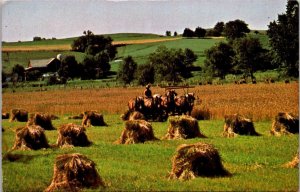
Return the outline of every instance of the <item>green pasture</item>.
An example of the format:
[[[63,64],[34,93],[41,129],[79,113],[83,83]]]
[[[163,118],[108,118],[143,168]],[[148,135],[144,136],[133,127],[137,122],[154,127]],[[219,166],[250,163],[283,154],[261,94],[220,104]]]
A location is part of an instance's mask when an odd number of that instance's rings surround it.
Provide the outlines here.
[[[269,38],[266,34],[266,31],[261,31],[260,33],[256,34],[252,32],[250,33],[249,34],[250,37],[257,38],[259,39],[261,44],[262,44],[263,48],[268,49],[270,49]]]
[[[183,49],[188,48],[194,51],[194,52],[198,57],[197,61],[193,64],[196,66],[201,66],[201,64],[203,64],[205,58],[204,51],[217,43],[221,41],[224,41],[224,39],[199,39],[194,38],[190,39],[180,39],[172,41],[161,42],[153,43],[141,44],[137,44],[129,45],[118,48],[118,57],[124,57],[129,55],[133,57],[135,61],[139,64],[143,64],[147,62],[148,56],[150,54],[156,51],[156,49],[160,46],[165,46],[170,49],[172,48],[177,49]]]
[[[298,149],[298,135],[276,137],[269,134],[271,126],[271,121],[255,122],[256,131],[262,136],[239,136],[235,138],[223,138],[221,135],[223,127],[223,121],[217,120],[199,121],[200,131],[209,138],[201,138],[185,140],[164,140],[152,141],[141,144],[119,145],[112,143],[120,137],[124,125],[119,113],[114,115],[104,115],[104,120],[108,123],[108,127],[93,127],[87,128],[86,134],[93,143],[90,147],[79,147],[60,149],[56,148],[33,151],[14,151],[10,153],[19,157],[12,162],[5,158],[2,160],[3,180],[3,191],[42,191],[50,184],[53,173],[53,167],[56,156],[68,153],[81,153],[95,162],[100,175],[106,183],[106,187],[93,190],[87,189],[83,191],[97,191],[101,190],[110,191],[297,191],[299,186],[298,175],[298,169],[282,167],[286,162],[291,161]],[[188,181],[168,180],[167,176],[171,170],[171,159],[180,144],[192,144],[190,143],[203,142],[213,144],[218,150],[222,158],[223,165],[233,176],[229,177],[209,178],[201,177]],[[2,134],[2,157],[12,148],[14,141],[16,128],[26,124],[18,122],[10,123],[6,120],[2,120],[2,126],[5,130]],[[157,138],[161,138],[167,133],[168,122],[152,122],[154,133]],[[65,120],[65,115],[58,120],[54,120],[53,124],[57,128],[62,124],[71,122],[80,124],[82,120]],[[50,144],[55,144],[57,137],[57,130],[46,131],[46,135]]]

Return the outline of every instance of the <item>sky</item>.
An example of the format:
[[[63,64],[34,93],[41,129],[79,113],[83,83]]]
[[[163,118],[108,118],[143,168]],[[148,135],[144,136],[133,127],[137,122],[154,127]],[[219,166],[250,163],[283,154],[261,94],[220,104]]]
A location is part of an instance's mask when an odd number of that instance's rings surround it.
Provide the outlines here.
[[[238,19],[245,21],[250,29],[261,30],[267,29],[270,22],[276,20],[278,15],[285,12],[286,4],[286,0],[127,0],[33,0],[6,0],[2,2],[2,41],[12,42],[15,41],[31,41],[35,35],[44,38],[64,38],[81,36],[85,30],[90,30],[95,34],[106,34],[132,32],[133,33],[152,33],[164,35],[167,30],[181,34],[185,28],[189,28],[193,30],[197,27],[208,28],[213,28],[216,23],[220,21],[226,22]]]

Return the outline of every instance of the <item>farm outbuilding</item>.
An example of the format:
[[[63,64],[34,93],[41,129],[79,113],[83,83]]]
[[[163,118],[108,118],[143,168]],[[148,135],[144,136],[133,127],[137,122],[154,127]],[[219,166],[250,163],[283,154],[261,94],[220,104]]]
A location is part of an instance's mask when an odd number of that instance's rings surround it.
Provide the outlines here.
[[[29,71],[38,70],[44,73],[49,72],[56,72],[59,68],[61,64],[61,61],[59,59],[55,58],[48,58],[50,59],[33,60],[29,60],[28,67],[24,69],[26,70],[24,71]]]

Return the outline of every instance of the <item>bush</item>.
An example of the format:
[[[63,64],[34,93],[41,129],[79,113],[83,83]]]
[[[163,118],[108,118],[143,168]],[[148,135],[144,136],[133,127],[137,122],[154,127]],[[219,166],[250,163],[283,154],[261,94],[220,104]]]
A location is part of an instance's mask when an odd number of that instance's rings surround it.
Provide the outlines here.
[[[36,70],[32,71],[27,72],[26,79],[28,81],[35,81],[40,80],[38,79],[42,77],[42,73],[40,71]]]

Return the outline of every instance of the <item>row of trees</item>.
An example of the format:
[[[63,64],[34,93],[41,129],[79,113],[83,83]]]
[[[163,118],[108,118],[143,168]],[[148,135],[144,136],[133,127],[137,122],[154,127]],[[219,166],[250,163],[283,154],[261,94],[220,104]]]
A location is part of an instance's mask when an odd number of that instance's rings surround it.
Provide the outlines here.
[[[57,38],[53,37],[50,39],[43,38],[38,36],[34,36],[36,37],[33,37],[33,41],[37,41],[48,40],[57,40],[55,39]],[[20,41],[19,40],[19,42],[20,42]]]
[[[295,1],[288,1],[286,13],[278,16],[278,20],[274,21],[269,24],[267,34],[269,38],[271,49],[269,50],[263,48],[258,38],[246,37],[246,33],[250,31],[247,26],[243,21],[238,20],[227,22],[224,28],[224,33],[227,38],[227,42],[222,42],[205,51],[206,59],[204,63],[206,72],[212,76],[217,77],[225,78],[225,75],[231,73],[238,74],[242,74],[246,77],[254,78],[254,72],[259,70],[276,69],[280,69],[284,76],[295,77],[299,77],[299,4]]]
[[[183,49],[169,49],[164,46],[161,46],[156,49],[156,51],[148,56],[148,63],[138,66],[131,56],[126,57],[120,67],[117,75],[117,79],[125,84],[129,84],[136,79],[137,79],[138,84],[144,85],[148,83],[154,83],[155,81],[159,82],[164,81],[173,82],[177,82],[182,80],[182,78],[186,78],[191,77],[191,70],[192,64],[196,61],[197,57],[193,51],[189,49],[181,50]]]
[[[225,25],[224,22],[217,22],[213,29],[207,30],[200,27],[197,27],[194,31],[188,28],[185,28],[182,36],[185,37],[189,38],[194,37],[202,38],[206,36],[219,36],[223,35],[230,40],[234,40],[232,39],[243,37],[245,34],[250,32],[250,30],[247,26],[247,25],[244,21],[240,20],[237,19],[237,20],[227,22]]]
[[[166,31],[166,35],[165,33],[166,36],[171,36],[171,31]],[[174,38],[175,37],[178,35],[176,31],[173,33]]]
[[[227,74],[243,74],[244,77],[249,77],[254,81],[254,72],[261,70],[273,69],[275,68],[270,61],[270,55],[269,51],[263,48],[260,42],[257,38],[244,37],[233,40],[229,43],[222,42],[216,45],[205,51],[206,58],[204,62],[204,68],[206,73],[214,77],[219,77],[224,79]]]
[[[182,36],[185,37],[191,38],[192,37],[196,37],[201,38],[205,37],[207,31],[204,29],[200,27],[197,27],[194,32],[193,30],[192,30],[188,28],[185,28]]]

